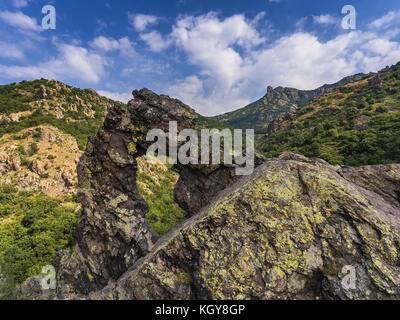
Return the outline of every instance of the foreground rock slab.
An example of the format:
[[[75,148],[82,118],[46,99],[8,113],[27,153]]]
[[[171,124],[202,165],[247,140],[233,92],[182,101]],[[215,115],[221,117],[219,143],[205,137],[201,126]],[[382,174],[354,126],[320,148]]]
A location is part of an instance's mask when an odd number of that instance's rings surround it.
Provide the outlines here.
[[[400,189],[400,165],[391,165],[356,168],[344,168],[334,167],[319,159],[310,159],[297,155],[286,153],[278,159],[269,160],[250,177],[244,178],[226,190],[211,204],[178,228],[159,240],[151,253],[113,284],[98,292],[91,295],[92,299],[321,299],[400,299],[399,237],[400,215],[400,202],[396,195]],[[348,270],[354,270],[354,286],[346,278]],[[373,181],[379,182],[379,189],[374,185]]]

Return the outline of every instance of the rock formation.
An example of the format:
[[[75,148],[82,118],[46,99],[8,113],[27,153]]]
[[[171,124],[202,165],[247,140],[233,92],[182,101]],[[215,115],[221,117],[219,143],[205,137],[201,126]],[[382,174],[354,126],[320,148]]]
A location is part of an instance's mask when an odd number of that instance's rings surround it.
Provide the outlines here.
[[[152,128],[167,129],[169,120],[178,121],[178,129],[195,126],[196,116],[193,110],[177,100],[145,90],[134,91],[134,98],[126,108],[116,107],[112,108],[97,136],[92,138],[78,166],[81,199],[84,212],[78,223],[78,243],[72,251],[58,253],[58,298],[125,299],[399,299],[400,276],[399,261],[400,239],[400,165],[387,165],[356,168],[332,166],[324,161],[287,153],[261,164],[251,176],[239,178],[232,176],[231,168],[223,165],[216,167],[176,166],[181,175],[175,192],[178,203],[193,215],[174,227],[163,238],[158,238],[143,218],[148,207],[136,189],[136,157],[143,154],[149,146],[145,140],[146,132]],[[347,271],[353,272],[354,285],[346,285]]]
[[[76,192],[77,176],[75,168],[76,166],[75,161],[78,160],[82,153],[79,149],[75,138],[50,125],[41,125],[39,126],[30,128],[23,130],[17,134],[7,134],[2,137],[0,148],[0,184],[9,184],[13,185],[20,190],[27,191],[39,190],[53,197],[62,197]],[[38,147],[37,152],[31,152],[32,143]]]
[[[103,126],[96,137],[90,138],[87,148],[78,165],[80,196],[84,212],[78,223],[78,244],[71,253],[61,253],[58,258],[60,266],[59,272],[60,294],[87,294],[92,291],[101,289],[111,281],[115,281],[141,258],[145,257],[152,249],[158,237],[144,219],[148,207],[137,190],[136,184],[137,158],[146,153],[147,148],[154,142],[146,142],[147,132],[152,129],[160,129],[168,133],[170,120],[178,123],[178,130],[195,127],[197,115],[193,110],[179,101],[163,95],[159,96],[146,89],[132,92],[135,98],[125,107],[117,106],[110,109]],[[236,165],[217,165],[210,169],[203,165],[199,165],[186,172],[181,166],[176,166],[176,170],[182,172],[176,192],[176,197],[182,207],[192,214],[208,203],[213,196],[236,179],[233,173]]]
[[[319,159],[310,159],[297,155],[286,153],[278,159],[271,159],[257,169],[253,175],[242,179],[227,189],[207,207],[180,227],[159,241],[149,255],[116,283],[90,296],[94,299],[327,299],[400,299],[399,239],[400,213],[398,194],[400,187],[400,165],[347,168],[334,167]],[[348,270],[354,271],[354,286],[345,284]]]

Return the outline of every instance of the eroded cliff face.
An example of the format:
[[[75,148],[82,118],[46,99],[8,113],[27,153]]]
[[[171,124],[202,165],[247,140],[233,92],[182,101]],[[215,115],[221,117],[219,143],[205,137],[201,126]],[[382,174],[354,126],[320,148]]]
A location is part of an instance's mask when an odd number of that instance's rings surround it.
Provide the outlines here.
[[[238,178],[233,175],[231,167],[177,166],[182,180],[177,186],[176,197],[182,207],[192,212],[190,218],[180,223],[159,239],[143,218],[147,205],[137,192],[135,183],[136,157],[144,153],[149,144],[143,141],[149,128],[167,128],[169,119],[178,121],[178,128],[195,126],[196,117],[192,110],[178,101],[144,90],[134,93],[135,97],[126,109],[116,108],[112,109],[97,136],[93,138],[80,162],[78,172],[84,213],[78,224],[78,243],[72,252],[59,253],[57,298],[123,299],[400,299],[400,293],[400,228],[400,165],[386,165],[355,168],[332,166],[324,161],[287,153],[261,164],[251,176]],[[345,272],[354,271],[355,286],[347,285]]]

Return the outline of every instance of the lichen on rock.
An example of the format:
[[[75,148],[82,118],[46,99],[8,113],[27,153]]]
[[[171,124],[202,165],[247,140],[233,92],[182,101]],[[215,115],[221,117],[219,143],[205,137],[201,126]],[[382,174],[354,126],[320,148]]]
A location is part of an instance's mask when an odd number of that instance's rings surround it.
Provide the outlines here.
[[[398,257],[400,209],[398,205],[388,203],[380,194],[372,193],[343,177],[342,169],[338,169],[319,159],[310,159],[292,154],[283,154],[280,159],[273,159],[258,168],[253,176],[240,180],[216,200],[173,233],[158,242],[152,252],[132,271],[127,272],[117,283],[93,294],[93,298],[101,299],[115,292],[124,292],[123,299],[311,299],[319,298],[332,299],[399,299],[400,278]],[[347,265],[354,268],[356,277],[355,288],[348,288],[341,283],[346,275],[343,271]],[[358,173],[386,170],[386,166],[358,168]],[[188,273],[189,283],[183,283],[178,279],[181,269]],[[400,187],[399,175],[396,180],[386,182]],[[390,169],[400,174],[400,165],[393,165]]]

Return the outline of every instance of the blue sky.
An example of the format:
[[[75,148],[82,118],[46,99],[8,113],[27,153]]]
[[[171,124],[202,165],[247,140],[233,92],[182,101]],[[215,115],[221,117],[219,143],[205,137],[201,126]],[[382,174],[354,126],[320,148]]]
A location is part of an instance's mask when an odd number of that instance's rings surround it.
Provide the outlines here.
[[[124,101],[130,100],[132,89],[145,87],[180,99],[205,115],[214,115],[236,109],[263,96],[267,86],[288,86],[303,89],[313,89],[324,84],[337,81],[345,76],[359,72],[377,71],[400,60],[400,0],[324,0],[148,0],[144,1],[106,0],[2,0],[0,4],[0,84],[39,78],[55,79],[80,88],[94,88],[101,94]],[[344,5],[354,5],[357,15],[357,30],[344,30],[340,24],[344,16],[341,12]],[[42,6],[52,4],[56,10],[56,30],[41,29]]]

